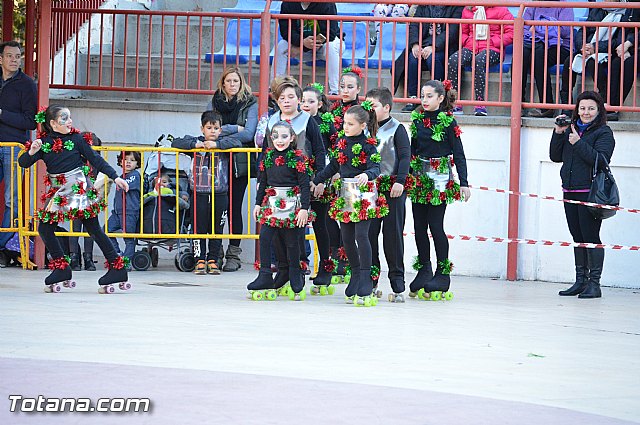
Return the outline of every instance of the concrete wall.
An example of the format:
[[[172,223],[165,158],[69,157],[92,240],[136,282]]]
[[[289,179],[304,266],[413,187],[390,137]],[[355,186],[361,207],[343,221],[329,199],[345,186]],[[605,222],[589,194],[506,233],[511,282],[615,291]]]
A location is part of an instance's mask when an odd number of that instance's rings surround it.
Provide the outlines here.
[[[91,129],[108,143],[150,145],[162,134],[197,134],[199,130],[199,116],[208,99],[201,97],[187,105],[167,102],[143,104],[124,102],[65,100],[73,112],[75,125],[81,129]],[[508,188],[509,164],[509,121],[507,117],[460,117],[471,185],[498,188]],[[521,191],[562,198],[559,174],[560,165],[549,162],[548,151],[552,121],[526,119],[522,134]],[[472,190],[472,199],[467,203],[457,203],[448,207],[445,227],[448,234],[496,237],[507,237],[508,195],[488,191]],[[640,207],[640,195],[632,189],[640,186],[638,133],[633,123],[614,123],[616,148],[611,166],[621,191],[622,207]],[[454,274],[501,278],[506,278],[506,244],[502,243],[451,240],[450,244],[451,258],[455,265]],[[573,277],[573,259],[572,248],[553,246],[519,246],[518,279],[569,282]],[[520,237],[539,240],[572,241],[564,217],[562,202],[522,197],[520,201]],[[640,287],[634,265],[639,255],[637,251],[607,250],[603,280],[604,284],[627,287]],[[620,211],[615,217],[604,221],[601,234],[603,243],[625,245],[640,245],[640,215]],[[409,202],[405,231],[405,264],[409,267],[416,252],[413,237],[413,223]],[[244,258],[250,263],[253,258],[253,244],[244,241]],[[405,113],[398,118],[409,118]]]

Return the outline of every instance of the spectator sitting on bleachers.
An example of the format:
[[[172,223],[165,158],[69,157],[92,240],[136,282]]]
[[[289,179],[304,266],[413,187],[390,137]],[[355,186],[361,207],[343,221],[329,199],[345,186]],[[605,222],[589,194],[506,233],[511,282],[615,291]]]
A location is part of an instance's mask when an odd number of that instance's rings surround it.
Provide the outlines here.
[[[558,64],[562,64],[570,55],[570,37],[572,28],[568,26],[533,26],[525,24],[524,29],[522,86],[522,100],[533,100],[533,90],[528,99],[524,96],[527,86],[527,78],[531,71],[532,61],[534,66],[533,75],[540,103],[554,103],[550,71],[546,71],[546,93],[543,93],[545,85],[545,55],[547,70]],[[524,10],[523,19],[527,21],[574,21],[573,9],[569,8],[529,7]],[[523,110],[523,114],[532,117],[553,117],[555,111],[551,109],[540,110],[534,109],[528,111]]]
[[[471,64],[475,55],[475,74],[474,83],[475,99],[479,101],[485,100],[486,69],[487,56],[490,65],[498,64],[504,48],[513,43],[513,24],[492,24],[462,23],[461,28],[461,43],[462,49],[450,55],[448,62],[448,79],[452,81],[453,88],[458,89],[459,81],[458,69],[460,65],[460,74],[464,73],[464,67]],[[513,16],[506,7],[465,6],[462,15],[462,19],[472,19],[476,21],[487,20],[513,20]],[[487,116],[487,111],[485,106],[475,106],[475,116]],[[454,107],[454,114],[462,114],[462,107]]]
[[[380,4],[376,4],[371,14],[375,17],[403,17],[410,16],[410,6],[407,4]],[[375,25],[375,36],[370,39],[370,44],[375,45],[380,35],[381,26],[382,22],[376,20]]]
[[[313,59],[313,51],[316,51],[316,58],[326,57],[327,64],[329,94],[337,94],[339,89],[339,82],[341,65],[340,54],[342,38],[339,33],[338,21],[316,20],[311,19],[303,21],[299,20],[279,19],[279,30],[282,38],[277,45],[274,59],[276,76],[284,76],[289,74],[287,70],[290,57],[299,57],[301,44],[304,52],[305,59],[309,60]],[[337,15],[336,3],[296,2],[282,2],[280,14],[315,15]],[[329,31],[326,30],[329,23]]]
[[[595,76],[595,63],[597,58],[598,66],[597,79],[596,83],[598,90],[609,106],[619,106],[621,84],[623,93],[622,102],[627,97],[633,85],[635,60],[628,60],[636,57],[634,48],[635,34],[631,28],[624,31],[617,27],[599,27],[598,32],[595,27],[586,27],[586,44],[582,46],[584,28],[581,28],[575,38],[576,54],[572,59],[566,59],[564,66],[561,93],[561,102],[567,104],[569,90],[573,90],[579,74],[585,73],[591,76]],[[622,8],[590,9],[587,22],[640,22],[640,10]],[[619,112],[611,112],[607,114],[608,120],[616,122],[619,118]],[[621,66],[625,78],[621,81]],[[623,31],[625,37],[623,41]]]
[[[447,25],[440,23],[433,24],[416,22],[411,22],[409,30],[408,46],[412,46],[409,54],[406,49],[395,62],[394,94],[404,77],[405,71],[405,59],[407,63],[407,93],[410,98],[417,98],[421,78],[418,72],[419,58],[422,62],[421,69],[431,70],[432,79],[442,81],[445,77],[445,65],[447,56],[458,49],[459,24],[454,23]],[[422,5],[417,7],[414,17],[419,18],[461,18],[463,6]],[[408,102],[401,112],[410,112],[420,105]],[[435,28],[435,38],[433,33]],[[448,42],[448,51],[446,49]]]

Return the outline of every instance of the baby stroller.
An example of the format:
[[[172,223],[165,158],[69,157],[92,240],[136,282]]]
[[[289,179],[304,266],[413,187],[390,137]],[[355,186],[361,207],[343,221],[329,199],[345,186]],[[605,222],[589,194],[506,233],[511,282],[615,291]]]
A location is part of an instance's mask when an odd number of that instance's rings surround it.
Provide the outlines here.
[[[191,175],[191,158],[187,155],[181,153],[177,155],[171,152],[152,152],[145,161],[144,175],[143,220],[143,233],[154,234],[177,234],[188,234],[189,205],[188,198]],[[143,271],[158,264],[158,248],[165,249],[170,252],[176,249],[175,266],[182,271],[190,271],[195,268],[195,264],[189,243],[178,238],[152,239],[139,238],[136,243],[144,247],[133,255],[131,262],[134,269]],[[162,135],[156,143],[155,147],[164,147],[163,138],[170,143],[173,137]]]

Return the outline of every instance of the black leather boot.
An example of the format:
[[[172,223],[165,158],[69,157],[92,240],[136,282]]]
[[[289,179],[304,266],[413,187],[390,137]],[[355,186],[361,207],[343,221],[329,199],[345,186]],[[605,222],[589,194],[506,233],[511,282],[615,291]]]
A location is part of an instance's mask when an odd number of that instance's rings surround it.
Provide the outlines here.
[[[585,248],[576,247],[574,250],[574,255],[576,274],[576,281],[571,287],[565,290],[559,291],[559,295],[564,296],[574,296],[583,292],[587,286],[587,283],[589,279],[589,270],[587,266],[587,249]]]
[[[578,296],[578,298],[601,298],[600,280],[603,267],[604,257],[604,248],[594,248],[592,249],[587,249],[587,254],[589,273],[589,279],[585,289]]]
[[[81,271],[81,265],[79,255],[78,253],[70,253],[69,258],[70,256],[70,266],[72,271]]]
[[[90,271],[96,271],[96,268],[93,259],[92,254],[88,254],[89,253],[83,253],[84,266],[85,270]]]

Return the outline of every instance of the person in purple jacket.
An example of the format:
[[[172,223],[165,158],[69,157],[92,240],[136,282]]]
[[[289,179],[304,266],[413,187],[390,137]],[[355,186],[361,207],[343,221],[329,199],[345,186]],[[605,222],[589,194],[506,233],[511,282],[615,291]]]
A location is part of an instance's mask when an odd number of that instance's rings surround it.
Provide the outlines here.
[[[529,97],[525,97],[526,88],[533,86],[527,84],[527,79],[531,72],[533,61],[533,77],[541,103],[554,103],[552,90],[551,77],[549,69],[557,64],[562,64],[570,54],[570,41],[571,27],[556,25],[531,25],[525,24],[524,29],[522,86],[522,101],[533,101],[533,88]],[[524,21],[574,21],[573,8],[526,7],[523,15]],[[545,118],[553,117],[555,111],[551,109],[534,109],[527,111],[523,110],[523,115],[532,117]],[[546,74],[546,91],[545,88],[545,72]],[[545,55],[546,57],[546,71],[545,68]]]

